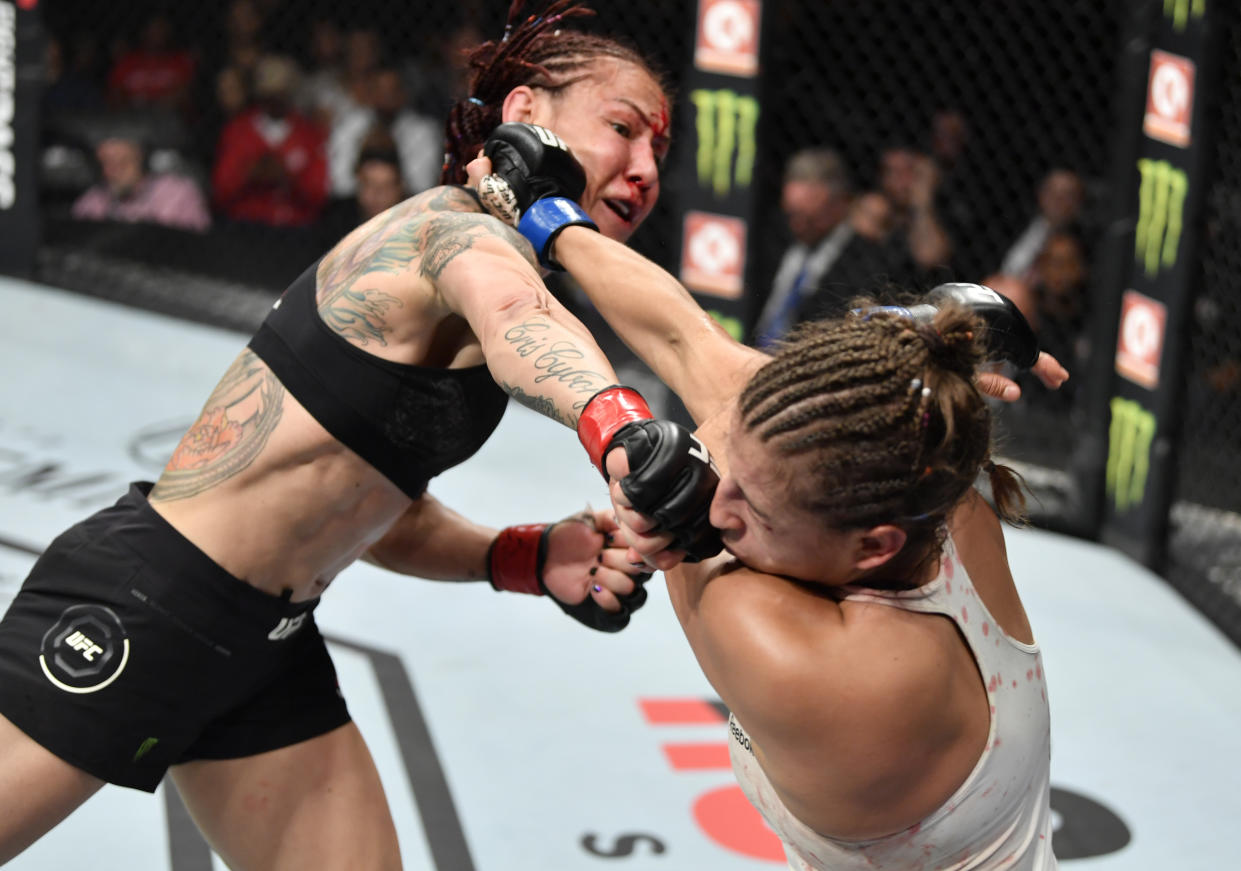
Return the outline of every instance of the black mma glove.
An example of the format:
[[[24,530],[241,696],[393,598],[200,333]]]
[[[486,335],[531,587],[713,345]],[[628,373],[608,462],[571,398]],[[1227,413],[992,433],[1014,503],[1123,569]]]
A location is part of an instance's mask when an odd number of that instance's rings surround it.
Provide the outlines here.
[[[633,576],[635,587],[631,594],[616,596],[622,608],[616,612],[606,611],[589,595],[576,605],[567,604],[551,594],[543,583],[542,574],[546,559],[549,535],[554,524],[526,524],[504,528],[492,543],[488,553],[489,579],[494,589],[536,595],[546,595],[565,613],[583,625],[598,631],[612,633],[620,631],[628,625],[632,613],[642,607],[648,597],[643,583],[651,577],[650,572]]]
[[[624,447],[631,471],[620,483],[621,490],[636,510],[656,520],[658,532],[673,534],[672,549],[687,551],[686,560],[693,562],[715,555],[722,547],[718,532],[709,523],[707,513],[720,478],[706,448],[688,429],[672,421],[655,420],[641,395],[630,388],[614,386],[599,392],[589,400],[579,420],[578,435],[593,462],[607,480],[605,461],[607,453],[615,447]]]
[[[621,489],[634,508],[655,520],[659,530],[675,535],[670,549],[686,551],[686,562],[697,562],[715,555],[723,548],[720,534],[709,522],[710,505],[719,482],[719,475],[705,446],[686,428],[669,420],[649,420],[627,424],[612,439],[612,445],[625,448],[631,472],[619,482]]]
[[[1025,317],[1010,299],[983,285],[967,283],[945,283],[937,286],[927,293],[925,303],[909,306],[881,306],[857,311],[863,315],[880,311],[890,311],[909,317],[918,323],[930,323],[945,301],[954,301],[964,306],[984,320],[985,328],[982,338],[990,361],[1007,360],[1022,369],[1028,369],[1036,363],[1040,353],[1037,338]]]
[[[543,267],[561,270],[551,255],[551,247],[557,235],[567,226],[597,227],[577,202],[585,190],[586,180],[584,172],[562,140],[547,128],[519,122],[510,122],[499,125],[484,144],[484,153],[492,162],[492,174],[483,179],[479,191],[480,198],[491,213],[512,225],[532,244]]]

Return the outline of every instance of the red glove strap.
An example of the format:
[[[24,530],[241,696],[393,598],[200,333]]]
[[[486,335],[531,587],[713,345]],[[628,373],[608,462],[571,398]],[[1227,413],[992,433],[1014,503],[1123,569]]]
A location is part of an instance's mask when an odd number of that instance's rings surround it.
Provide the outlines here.
[[[644,399],[635,389],[621,386],[612,386],[598,392],[588,401],[579,419],[578,428],[579,439],[587,451],[592,462],[607,480],[607,474],[604,465],[604,455],[616,432],[630,422],[652,419],[653,415]]]
[[[539,555],[540,541],[547,524],[526,524],[504,528],[492,543],[488,555],[488,565],[491,584],[495,589],[535,595],[543,595],[539,585],[540,565]]]

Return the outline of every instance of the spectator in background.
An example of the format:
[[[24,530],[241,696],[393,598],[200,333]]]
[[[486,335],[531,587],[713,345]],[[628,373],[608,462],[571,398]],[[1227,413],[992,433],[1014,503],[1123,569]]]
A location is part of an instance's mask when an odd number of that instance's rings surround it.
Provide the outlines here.
[[[45,74],[43,94],[41,99],[43,111],[50,114],[61,112],[88,112],[101,109],[105,106],[104,94],[92,67],[98,55],[98,44],[92,35],[79,33],[74,35],[69,42],[70,48],[66,52],[66,42],[54,35],[49,35],[45,50]]]
[[[1082,236],[1074,227],[1068,226],[1050,231],[1033,265],[1032,284],[1037,307],[1036,331],[1042,348],[1079,371],[1084,371],[1089,351],[1087,324],[1089,313],[1088,281],[1089,273],[1087,248]]]
[[[223,44],[216,68],[236,67],[248,75],[252,74],[265,49],[263,34],[265,23],[263,13],[253,0],[233,0],[226,6],[223,32]]]
[[[248,73],[238,66],[227,65],[216,72],[208,107],[195,125],[196,130],[195,141],[197,157],[203,166],[211,166],[214,160],[217,144],[225,126],[249,107],[251,100]]]
[[[848,219],[853,205],[853,182],[847,165],[835,150],[819,147],[800,150],[787,162],[781,192],[781,205],[792,241],[782,256],[769,295],[756,325],[754,344],[766,348],[784,336],[791,327],[800,321],[841,314],[847,301],[890,272],[890,263],[881,245],[857,233]]]
[[[953,241],[937,210],[937,196],[941,178],[939,168],[932,157],[910,146],[895,145],[882,150],[879,162],[879,188],[892,206],[893,228],[888,240],[894,255],[911,262],[915,270],[913,278],[916,283],[929,284],[936,281],[936,274],[950,267],[953,254]]]
[[[972,127],[965,112],[956,106],[942,106],[931,115],[928,134],[928,151],[937,168],[940,180],[936,192],[936,211],[952,244],[951,257],[953,267],[967,280],[973,280],[993,267],[996,243],[989,242],[989,234],[977,206],[991,200],[993,192],[988,186],[973,147],[974,139]]]
[[[259,60],[252,85],[255,104],[229,122],[221,133],[212,174],[213,200],[219,213],[230,220],[280,226],[309,226],[321,213],[327,197],[327,162],[323,130],[291,106],[299,72],[291,58],[271,54]]]
[[[383,44],[378,30],[369,26],[355,26],[345,34],[343,67],[340,81],[341,93],[331,101],[333,127],[352,109],[368,105],[372,74],[383,62]]]
[[[402,79],[396,68],[380,67],[371,72],[368,78],[367,103],[351,108],[338,118],[331,131],[328,148],[332,195],[339,197],[351,196],[355,192],[358,155],[368,146],[382,146],[390,141],[399,156],[404,186],[411,196],[437,184],[442,162],[442,124],[415,112],[409,107]]]
[[[192,53],[174,45],[172,20],[165,11],[157,10],[144,22],[138,45],[120,56],[110,70],[108,77],[108,99],[112,107],[130,109],[164,109],[183,114],[188,110],[197,63]]]
[[[409,195],[402,180],[400,160],[395,151],[390,149],[367,149],[360,154],[355,164],[355,193],[352,197],[335,201],[329,205],[318,224],[324,249],[336,243],[350,231],[405,199]]]
[[[1066,229],[1080,220],[1084,204],[1084,185],[1079,175],[1070,169],[1056,168],[1049,171],[1040,182],[1036,193],[1037,210],[1027,226],[1010,246],[1001,263],[1000,272],[1017,277],[1028,278],[1037,258],[1053,232]],[[1070,366],[1068,358],[1062,358]]]
[[[984,280],[985,284],[1013,301],[1026,317],[1038,338],[1040,347],[1075,371],[1088,371],[1090,348],[1089,311],[1089,254],[1083,237],[1072,226],[1050,231],[1030,267],[1023,276],[1000,272]],[[1022,407],[1067,414],[1073,405],[1079,380],[1066,382],[1060,390],[1049,390],[1036,378],[1029,378],[1023,373],[1011,373],[1022,389],[1022,398],[1012,410],[1019,412]]]
[[[296,99],[297,107],[325,129],[330,129],[336,115],[351,104],[344,86],[343,50],[344,37],[339,25],[332,17],[324,15],[311,20],[308,27],[306,53],[306,73],[301,82]]]
[[[848,217],[855,233],[873,242],[885,243],[892,229],[893,216],[891,205],[883,194],[877,191],[869,191],[855,198]]]
[[[467,50],[484,38],[476,23],[467,18],[447,33],[428,40],[424,51],[408,59],[402,71],[414,109],[422,114],[437,118],[446,117],[453,104],[468,95],[467,85],[470,72],[466,59]]]
[[[210,225],[210,216],[205,199],[197,184],[188,177],[170,173],[148,173],[146,148],[138,137],[120,133],[109,135],[98,142],[94,150],[101,173],[100,181],[85,191],[73,204],[71,215],[78,220],[146,222],[195,231],[206,231]]]

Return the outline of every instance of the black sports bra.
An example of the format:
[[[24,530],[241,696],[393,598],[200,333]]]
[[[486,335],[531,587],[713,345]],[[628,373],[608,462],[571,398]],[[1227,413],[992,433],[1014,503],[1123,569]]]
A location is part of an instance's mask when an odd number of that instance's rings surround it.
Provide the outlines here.
[[[419,498],[432,477],[472,456],[497,428],[507,404],[507,395],[496,385],[485,365],[462,369],[443,369],[397,363],[370,355],[334,332],[319,316],[316,303],[316,262],[288,287],[248,345],[266,364],[284,386],[331,435],[358,454],[410,497]]]

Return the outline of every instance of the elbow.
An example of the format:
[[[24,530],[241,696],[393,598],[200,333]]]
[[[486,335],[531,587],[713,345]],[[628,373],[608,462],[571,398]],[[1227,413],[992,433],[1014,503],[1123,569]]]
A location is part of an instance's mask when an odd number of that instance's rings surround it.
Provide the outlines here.
[[[510,338],[513,332],[525,333],[546,330],[553,321],[553,302],[550,292],[541,287],[521,287],[495,294],[488,304],[479,338],[485,340],[489,337],[499,337]]]

